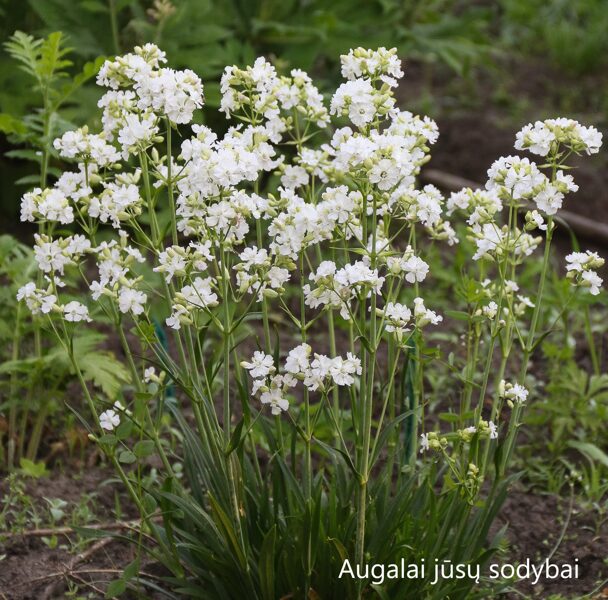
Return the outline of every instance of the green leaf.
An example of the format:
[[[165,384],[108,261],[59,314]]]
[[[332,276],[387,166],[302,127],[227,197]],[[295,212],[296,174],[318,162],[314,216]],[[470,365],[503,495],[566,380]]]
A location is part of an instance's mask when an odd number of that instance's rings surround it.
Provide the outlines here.
[[[454,310],[446,310],[445,309],[444,314],[449,317],[456,320],[460,320],[464,321],[469,320],[470,316],[467,312]]]
[[[128,450],[124,450],[122,451],[121,451],[118,457],[119,462],[126,464],[131,464],[135,462],[136,461],[136,457],[134,453]]]
[[[133,428],[133,422],[130,420],[123,420],[117,428],[116,427],[115,434],[118,440],[123,440],[129,438],[132,432]]]
[[[16,31],[4,45],[5,49],[13,59],[21,63],[21,68],[32,77],[38,79],[38,62],[40,58],[40,48],[42,44],[42,39],[36,39],[32,36],[20,31]]]
[[[228,446],[225,451],[226,455],[229,455],[241,445],[242,439],[241,439],[244,423],[244,419],[241,419],[235,428],[231,436]]]
[[[29,175],[21,178],[15,181],[15,184],[21,186],[30,186],[34,185],[39,182],[40,178],[38,175]]]
[[[64,69],[72,65],[72,62],[64,58],[69,53],[71,49],[63,47],[63,33],[58,31],[52,33],[44,40],[40,47],[40,60],[38,66],[39,74],[44,78],[49,80],[58,74]]]
[[[7,134],[24,134],[27,130],[26,126],[22,120],[7,113],[0,113],[0,132]]]
[[[123,578],[125,581],[129,581],[138,575],[140,567],[140,562],[137,558],[129,564],[123,571]]]
[[[88,81],[96,75],[107,58],[103,56],[101,56],[92,61],[85,63],[81,72],[74,77],[70,82],[62,87],[59,91],[59,95],[55,103],[55,108],[57,108],[67,100],[71,95]]]
[[[247,561],[238,542],[235,530],[231,520],[213,496],[209,494],[209,500],[214,519],[218,528],[222,533],[224,538],[241,567],[245,568]]]
[[[273,600],[276,598],[275,587],[275,552],[276,530],[276,524],[270,530],[264,538],[260,552],[259,563],[260,584],[262,591],[262,597],[267,600]]]
[[[155,450],[155,446],[154,441],[150,440],[141,440],[134,445],[133,452],[137,458],[143,458],[149,456],[153,454]]]
[[[91,351],[83,354],[78,351],[78,340],[74,340],[75,353],[79,366],[83,373],[85,380],[90,381],[101,389],[109,398],[114,399],[120,390],[123,384],[127,383],[130,379],[130,374],[127,368],[110,353],[101,351]]]
[[[111,582],[106,589],[105,598],[109,599],[113,598],[122,594],[126,591],[126,582],[122,579],[118,579]]]
[[[600,463],[607,467],[608,467],[608,455],[594,444],[588,442],[570,441],[567,445],[579,451],[587,457],[591,462],[595,461]]]
[[[111,446],[115,446],[118,442],[118,438],[115,435],[111,434],[106,434],[101,436],[97,439],[97,440],[99,444],[103,444]]]
[[[44,462],[40,462],[36,463],[26,458],[21,458],[20,463],[21,471],[24,475],[38,479],[48,474]]]

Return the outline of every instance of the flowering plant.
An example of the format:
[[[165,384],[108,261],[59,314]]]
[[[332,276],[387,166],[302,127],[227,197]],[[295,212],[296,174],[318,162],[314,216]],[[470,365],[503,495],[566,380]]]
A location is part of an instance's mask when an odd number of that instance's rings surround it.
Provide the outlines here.
[[[344,79],[327,106],[308,74],[295,69],[286,77],[261,57],[248,68],[227,67],[221,80],[221,111],[238,122],[221,138],[204,125],[193,125],[176,153],[173,139],[203,104],[203,84],[193,72],[167,69],[165,53],[149,43],[102,65],[97,82],[108,90],[100,100],[102,132],[95,135],[86,128],[67,132],[53,143],[61,156],[76,163],[76,170],[63,173],[53,187],[31,191],[23,197],[21,219],[40,223],[34,253],[45,284],[27,283],[17,297],[51,327],[68,352],[94,420],[90,433],[113,463],[157,543],[152,550],[174,574],[177,588],[194,596],[275,598],[288,594],[352,597],[364,594],[370,574],[336,580],[343,562],[450,559],[483,564],[497,544],[487,542],[488,529],[510,483],[506,473],[527,399],[526,376],[530,357],[541,338],[541,310],[556,216],[567,194],[578,189],[565,164],[571,155],[597,153],[602,134],[569,119],[549,120],[525,127],[516,137],[516,148],[543,156],[543,166],[515,155],[497,160],[490,168],[485,190],[465,189],[445,199],[434,185],[417,188],[417,178],[439,133],[433,121],[396,108],[395,89],[403,73],[395,50],[354,50],[341,58]],[[445,324],[439,306],[428,307],[422,291],[431,274],[424,249],[437,242],[448,249],[460,241],[448,218],[466,219],[467,278],[465,350],[451,370],[461,403],[450,408],[452,429],[443,432],[427,418],[426,372],[441,361],[439,350],[429,347],[427,331]],[[84,381],[72,340],[79,326],[93,327],[98,314],[114,322],[131,374],[131,389],[106,399]],[[575,287],[597,295],[602,282],[596,271],[604,262],[593,252],[568,255],[567,276]],[[463,598],[475,582],[446,581],[432,587],[426,579],[393,583],[392,592]],[[544,244],[538,288],[526,297],[517,282],[518,268]],[[161,460],[164,483],[146,485],[126,466],[154,453]],[[165,432],[168,414],[180,428],[181,442],[174,446]],[[68,270],[80,272],[84,286],[69,288],[64,277]],[[183,455],[184,477],[174,465]],[[65,236],[65,224],[80,230]],[[161,513],[162,527],[152,518]]]

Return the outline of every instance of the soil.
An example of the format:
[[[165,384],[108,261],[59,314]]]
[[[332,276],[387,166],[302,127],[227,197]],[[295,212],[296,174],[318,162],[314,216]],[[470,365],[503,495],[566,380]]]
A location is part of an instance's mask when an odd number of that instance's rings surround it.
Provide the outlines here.
[[[84,544],[78,545],[82,540],[76,532],[57,536],[58,544],[56,548],[50,548],[41,535],[31,535],[37,528],[32,524],[9,534],[0,534],[0,599],[5,600],[49,600],[64,597],[70,583],[78,585],[81,593],[91,593],[91,598],[103,598],[103,592],[110,581],[119,578],[124,568],[136,558],[136,548],[134,544],[111,538],[88,541]],[[83,497],[88,497],[95,516],[93,520],[77,524],[81,527],[94,528],[101,524],[119,535],[127,535],[129,531],[127,526],[115,529],[108,524],[124,523],[128,524],[137,518],[137,512],[124,493],[112,470],[102,464],[71,475],[54,472],[48,477],[28,480],[24,492],[30,497],[40,514],[49,514],[46,499],[60,498],[68,503],[64,510],[68,515],[78,506]],[[151,573],[154,578],[158,569],[146,557],[141,556],[141,573]],[[6,480],[0,484],[0,499],[8,490],[8,484]],[[69,522],[61,522],[53,527],[71,526]],[[152,599],[158,597],[147,593],[146,597]]]
[[[538,598],[547,598],[552,594],[559,594],[568,598],[577,598],[593,593],[593,598],[608,597],[608,520],[602,523],[596,512],[574,505],[570,511],[570,500],[550,495],[539,495],[521,489],[511,491],[493,527],[495,531],[504,525],[508,525],[507,536],[510,543],[508,559],[491,561],[501,563],[525,562],[529,558],[532,564],[539,565],[551,555],[551,562],[559,565],[574,564],[578,560],[580,577],[571,579],[541,579],[535,586],[528,580],[523,580],[514,585],[517,592],[505,594],[507,598]],[[559,538],[564,530],[564,536],[560,543]]]

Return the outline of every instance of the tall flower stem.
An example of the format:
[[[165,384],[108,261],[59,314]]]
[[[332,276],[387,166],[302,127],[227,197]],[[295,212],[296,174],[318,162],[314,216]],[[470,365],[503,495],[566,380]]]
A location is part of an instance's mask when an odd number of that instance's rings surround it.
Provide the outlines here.
[[[174,471],[167,457],[158,434],[153,424],[149,409],[147,402],[144,402],[144,410],[146,421],[150,429],[150,433],[159,456],[160,457],[164,467],[171,476],[174,477]],[[141,382],[134,359],[127,340],[121,322],[116,326],[123,349],[125,353],[135,388],[139,392],[143,392]]]
[[[232,416],[230,392],[230,371],[231,321],[229,295],[230,291],[230,273],[225,250],[223,244],[220,244],[220,263],[222,287],[223,321],[223,409],[223,420],[224,446],[226,450],[230,442],[231,432],[231,420]],[[230,493],[234,522],[244,551],[245,547],[241,523],[241,517],[235,479],[235,466],[232,460],[232,455],[225,453],[225,463]]]
[[[366,291],[362,290],[360,301],[360,330],[364,332],[369,321],[368,341],[364,344],[362,367],[362,374],[360,386],[360,395],[361,423],[358,435],[361,439],[361,447],[358,459],[359,485],[357,499],[357,519],[355,553],[356,564],[363,565],[365,541],[366,512],[369,472],[369,454],[371,439],[373,403],[373,395],[374,373],[377,337],[376,326],[376,292],[372,289],[370,304],[370,316],[368,321]],[[377,257],[376,251],[377,210],[375,195],[373,198],[372,225],[372,245],[370,255],[370,266],[372,270],[376,268]],[[367,242],[367,194],[364,194],[363,211],[363,240]]]
[[[109,10],[110,20],[112,35],[113,45],[115,54],[120,54],[120,47],[118,31],[117,15],[116,4],[115,0],[109,0]]]
[[[173,187],[172,170],[172,127],[168,118],[165,118],[166,125],[167,171],[167,184],[169,203],[171,215],[172,232],[172,241],[174,245],[178,245],[178,240],[174,191]]]
[[[522,357],[522,363],[519,378],[520,383],[524,385],[529,365],[529,359],[535,347],[535,337],[540,315],[542,300],[550,259],[550,252],[554,226],[553,220],[553,216],[548,216],[546,239],[541,272],[537,296],[531,323]],[[502,474],[509,462],[512,453],[519,428],[519,422],[523,408],[522,404],[518,402],[514,406],[511,417],[507,436],[500,465],[500,473]]]

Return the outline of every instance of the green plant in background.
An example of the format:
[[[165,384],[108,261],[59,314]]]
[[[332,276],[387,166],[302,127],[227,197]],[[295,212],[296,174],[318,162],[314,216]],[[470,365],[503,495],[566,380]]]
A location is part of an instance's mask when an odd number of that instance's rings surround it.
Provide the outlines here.
[[[487,57],[489,48],[485,34],[490,12],[449,0],[403,2],[399,0],[340,0],[329,3],[324,0],[254,0],[250,1],[186,0],[168,1],[121,0],[76,2],[69,0],[28,0],[14,10],[4,9],[6,18],[2,28],[6,38],[17,28],[47,37],[43,43],[20,33],[7,46],[24,60],[28,74],[36,79],[52,77],[54,83],[65,83],[56,94],[48,94],[49,106],[32,116],[30,112],[39,105],[32,102],[31,83],[27,78],[16,77],[6,60],[0,57],[0,87],[9,90],[3,95],[0,90],[0,129],[17,148],[10,151],[0,167],[8,175],[0,211],[10,219],[16,216],[20,184],[30,184],[35,177],[20,160],[42,160],[30,148],[41,149],[43,163],[52,149],[46,148],[43,122],[46,114],[55,134],[75,123],[95,124],[93,107],[98,97],[97,90],[85,82],[99,65],[97,57],[119,53],[123,49],[147,42],[160,43],[174,58],[175,67],[190,67],[206,79],[206,105],[214,109],[220,105],[219,78],[226,64],[250,64],[257,55],[273,55],[278,68],[286,72],[295,67],[315,70],[322,79],[321,89],[334,86],[336,70],[335,57],[365,38],[371,46],[397,46],[402,55],[421,60],[430,65],[439,62],[462,74]],[[45,61],[36,66],[34,52],[59,51],[55,58],[62,62],[64,40],[71,46],[70,65]],[[207,111],[205,118],[219,128],[225,125],[212,112]],[[39,80],[38,91],[45,95],[46,83]],[[23,177],[12,176],[17,169],[25,173]],[[56,69],[54,73],[44,72],[44,68]],[[19,148],[25,142],[28,149]],[[75,84],[71,90],[68,80]]]
[[[10,349],[0,366],[0,417],[5,425],[0,430],[0,466],[11,469],[24,458],[30,461],[37,459],[43,430],[47,421],[64,401],[67,385],[74,375],[70,365],[52,337],[46,335],[39,320],[24,313],[15,296],[17,290],[37,269],[31,249],[19,243],[10,235],[0,236],[0,276],[4,282],[0,337]],[[54,33],[43,39],[37,39],[18,31],[6,44],[6,49],[29,79],[43,107],[25,116],[6,113],[0,114],[0,130],[9,135],[12,142],[23,147],[7,152],[7,156],[35,163],[36,174],[24,176],[17,184],[46,187],[50,179],[57,178],[61,172],[51,162],[56,153],[51,141],[69,125],[61,117],[61,110],[77,90],[95,75],[103,59],[87,63],[78,75],[69,78],[67,70],[71,65],[61,33]],[[89,360],[87,379],[95,382],[106,393],[116,395],[125,379],[125,370],[109,353],[96,350],[106,336],[87,333],[76,340],[77,347]],[[39,225],[38,233],[44,235],[44,225]],[[37,280],[42,282],[42,273]]]
[[[18,30],[5,45],[5,49],[12,58],[19,63],[21,70],[26,73],[42,107],[24,116],[7,112],[0,113],[0,130],[9,135],[14,144],[24,145],[28,148],[9,151],[6,156],[32,161],[38,165],[38,174],[29,176],[19,180],[17,184],[46,186],[50,175],[57,177],[60,172],[51,166],[50,162],[53,155],[52,140],[66,128],[66,124],[61,118],[60,111],[76,91],[95,75],[104,58],[85,64],[83,72],[73,75],[67,70],[73,64],[67,57],[71,50],[65,46],[63,33],[56,32],[43,39],[37,39]]]
[[[583,295],[568,302],[567,309],[560,313],[559,319],[563,326],[561,335],[542,341],[542,376],[539,372],[538,390],[524,429],[526,442],[522,445],[522,459],[528,467],[527,478],[532,485],[556,494],[573,479],[579,484],[577,488],[582,502],[590,502],[602,513],[606,512],[607,491],[605,483],[608,473],[608,445],[602,424],[608,417],[608,377],[601,369],[602,359],[601,348],[597,349],[595,339],[601,338],[596,330],[592,336],[589,318],[589,299]],[[557,308],[569,293],[563,282],[556,278],[549,283],[548,302]],[[579,355],[581,347],[589,352],[581,359]],[[598,329],[603,336],[604,325]]]
[[[608,14],[604,0],[579,0],[575,2],[564,0],[501,0],[504,11],[502,29],[507,42],[510,46],[527,51],[538,56],[548,56],[555,66],[577,75],[597,72],[607,65],[608,43],[606,32],[608,25]]]
[[[31,465],[38,459],[41,439],[49,420],[56,419],[55,436],[60,439],[64,433],[68,417],[66,407],[69,383],[74,380],[74,373],[66,353],[46,331],[26,313],[16,299],[17,290],[33,276],[37,267],[31,248],[17,242],[11,235],[0,236],[0,278],[6,283],[1,287],[0,322],[0,339],[5,352],[0,363],[0,469]],[[128,378],[128,373],[110,352],[98,350],[107,337],[98,332],[84,332],[74,339],[74,347],[83,360],[84,376],[109,397],[117,397],[122,385]],[[36,346],[36,334],[40,345]]]

